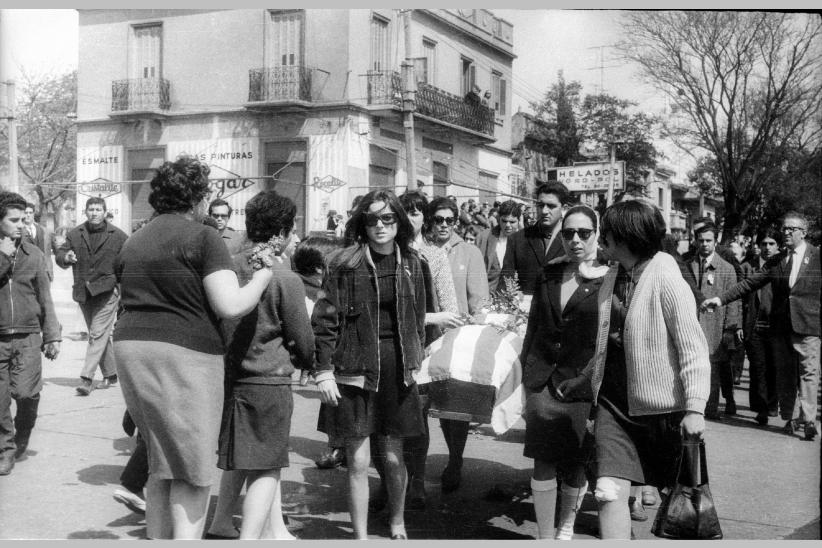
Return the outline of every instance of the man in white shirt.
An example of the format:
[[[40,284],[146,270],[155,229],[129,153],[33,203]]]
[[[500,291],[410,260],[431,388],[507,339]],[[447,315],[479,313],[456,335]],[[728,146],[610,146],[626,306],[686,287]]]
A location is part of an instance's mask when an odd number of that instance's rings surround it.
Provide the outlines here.
[[[500,275],[509,237],[520,228],[520,205],[512,200],[508,200],[500,205],[498,209],[499,222],[498,226],[483,231],[478,234],[476,244],[482,253],[486,268],[490,293],[496,291],[499,283]],[[498,289],[504,289],[504,285],[500,285]]]

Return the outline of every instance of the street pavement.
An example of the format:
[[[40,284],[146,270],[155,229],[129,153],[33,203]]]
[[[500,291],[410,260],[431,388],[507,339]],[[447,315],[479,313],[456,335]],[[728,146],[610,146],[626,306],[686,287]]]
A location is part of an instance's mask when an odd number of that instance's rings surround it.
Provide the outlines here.
[[[93,391],[87,398],[75,394],[86,345],[77,335],[84,327],[76,304],[71,301],[71,273],[57,268],[53,293],[65,336],[61,356],[54,362],[44,361],[44,385],[38,420],[27,455],[7,477],[0,477],[0,539],[145,539],[145,520],[111,499],[134,442],[120,429],[124,406],[120,388]],[[780,432],[782,422],[774,418],[768,428],[758,428],[747,405],[747,377],[735,392],[740,416],[708,424],[706,438],[711,486],[725,539],[819,539],[820,441],[806,442],[798,435],[792,438]],[[407,511],[406,524],[410,539],[485,539],[510,540],[535,538],[536,526],[528,487],[532,462],[521,455],[525,429],[522,421],[503,435],[495,436],[487,424],[473,428],[466,446],[462,488],[451,494],[441,495],[438,478],[447,460],[447,450],[436,420],[430,419],[432,437],[426,479],[429,506],[423,511]],[[295,384],[289,467],[282,472],[284,510],[292,523],[303,527],[298,534],[303,539],[352,539],[347,506],[347,478],[345,469],[318,470],[312,461],[325,450],[326,437],[316,430],[319,401],[316,389]],[[594,539],[597,533],[596,505],[589,494],[577,519],[575,539]],[[389,538],[386,513],[371,515],[369,529],[372,539]],[[653,539],[650,528],[658,505],[648,509],[649,521],[632,523],[637,539]],[[215,486],[211,495],[210,512],[214,509],[219,471],[215,465]],[[377,475],[372,469],[371,484],[376,489]]]

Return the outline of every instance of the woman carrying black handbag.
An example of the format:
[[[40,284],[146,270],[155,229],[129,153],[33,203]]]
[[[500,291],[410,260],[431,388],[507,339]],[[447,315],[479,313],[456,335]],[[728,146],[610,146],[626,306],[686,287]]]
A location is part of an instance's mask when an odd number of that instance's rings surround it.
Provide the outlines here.
[[[610,206],[602,218],[600,243],[606,256],[619,264],[610,269],[599,292],[599,330],[594,357],[583,372],[565,392],[590,380],[596,407],[595,424],[597,482],[595,496],[599,504],[600,533],[603,539],[630,539],[631,527],[628,499],[631,485],[652,485],[662,489],[675,483],[676,468],[684,435],[700,437],[706,427],[703,414],[710,387],[710,365],[706,340],[697,320],[695,301],[673,257],[661,251],[666,226],[662,214],[654,205],[641,201],[629,201]]]

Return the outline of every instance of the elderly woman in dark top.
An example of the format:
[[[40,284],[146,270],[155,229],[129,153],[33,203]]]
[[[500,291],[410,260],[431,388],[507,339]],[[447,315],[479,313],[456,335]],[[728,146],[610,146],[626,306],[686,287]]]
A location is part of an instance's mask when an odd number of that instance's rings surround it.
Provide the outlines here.
[[[237,318],[253,310],[272,277],[270,268],[260,268],[241,289],[228,252],[217,232],[201,223],[207,206],[209,168],[192,158],[183,157],[161,165],[151,183],[149,202],[159,215],[127,240],[121,251],[116,266],[122,290],[121,303],[124,310],[114,330],[114,347],[126,406],[148,445],[150,479],[147,486],[147,525],[149,538],[201,539],[213,474],[223,399],[224,348],[218,326],[220,318]]]
[[[296,368],[309,369],[313,361],[314,339],[305,303],[305,291],[301,280],[278,256],[272,266],[273,276],[257,308],[238,321],[224,321],[223,327],[228,347],[226,358],[226,396],[219,442],[219,467],[224,470],[218,503],[210,530],[211,535],[231,537],[233,510],[244,481],[248,482],[239,539],[293,540],[284,523],[281,510],[280,469],[288,466],[288,443],[293,404],[290,379]],[[246,283],[253,275],[254,254],[259,244],[272,243],[276,249],[288,236],[294,223],[297,208],[292,201],[272,190],[258,193],[245,205],[245,222],[249,243],[234,258],[235,270],[241,282]]]
[[[392,191],[378,190],[368,194],[360,201],[346,227],[346,236],[355,243],[335,256],[323,287],[324,295],[316,302],[312,317],[317,345],[315,378],[322,400],[319,428],[331,437],[345,439],[349,481],[349,505],[355,538],[367,539],[368,469],[370,458],[370,435],[376,434],[380,452],[385,455],[385,471],[392,539],[406,539],[404,504],[407,476],[403,458],[403,439],[424,434],[423,416],[419,395],[411,373],[420,367],[423,351],[426,296],[423,268],[416,252],[410,247],[415,233],[402,206]]]

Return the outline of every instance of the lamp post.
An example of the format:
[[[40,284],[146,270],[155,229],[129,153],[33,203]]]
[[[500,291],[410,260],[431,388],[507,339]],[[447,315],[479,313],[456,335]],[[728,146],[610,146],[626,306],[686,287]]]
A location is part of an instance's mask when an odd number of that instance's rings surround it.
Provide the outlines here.
[[[607,206],[613,205],[615,180],[614,175],[614,171],[616,159],[616,145],[621,144],[625,142],[618,133],[614,132],[611,136],[611,140],[609,141],[610,149],[610,155],[609,178],[607,197],[606,200]]]

